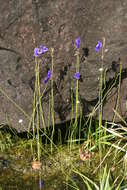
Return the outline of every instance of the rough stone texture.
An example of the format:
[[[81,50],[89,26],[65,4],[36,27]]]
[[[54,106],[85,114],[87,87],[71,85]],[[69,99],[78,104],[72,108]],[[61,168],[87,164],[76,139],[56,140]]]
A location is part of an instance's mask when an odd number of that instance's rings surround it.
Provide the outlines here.
[[[28,114],[28,117],[20,110],[0,91],[0,123],[8,123],[20,131],[28,129],[29,117],[32,113],[33,102],[34,84],[35,77],[34,72],[34,66],[35,66],[33,54],[34,47],[38,47],[42,44],[55,49],[54,56],[54,80],[55,122],[60,123],[71,118],[71,88],[73,89],[73,93],[75,96],[75,81],[72,76],[75,72],[75,55],[74,41],[76,37],[80,36],[82,41],[80,51],[80,65],[81,79],[79,82],[79,90],[80,100],[84,115],[89,114],[92,109],[96,104],[98,100],[99,88],[99,82],[98,78],[100,75],[99,69],[101,66],[100,53],[95,53],[94,49],[98,40],[101,40],[104,36],[106,40],[104,60],[104,69],[107,73],[106,80],[108,85],[119,72],[119,57],[123,63],[121,90],[119,109],[118,112],[125,118],[127,118],[126,106],[127,90],[127,52],[126,54],[127,46],[127,0],[88,0],[66,0],[62,1],[58,0],[8,0],[4,1],[0,0],[0,84],[0,88]],[[116,84],[108,96],[104,103],[103,119],[112,120],[116,101],[118,84]],[[41,75],[40,80],[42,80],[46,75],[47,69],[51,67],[51,60],[49,52],[41,57],[42,66],[40,70]],[[42,97],[46,125],[51,124],[48,118],[49,102],[48,104],[50,87],[48,83],[43,99]],[[18,123],[19,119],[23,119],[23,124]],[[121,121],[117,116],[115,121]],[[85,54],[85,61],[83,58]]]

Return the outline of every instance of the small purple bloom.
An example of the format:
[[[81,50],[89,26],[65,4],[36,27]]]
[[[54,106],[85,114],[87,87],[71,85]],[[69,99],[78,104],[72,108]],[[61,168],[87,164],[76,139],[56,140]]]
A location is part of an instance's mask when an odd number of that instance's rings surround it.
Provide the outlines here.
[[[80,78],[80,74],[81,73],[77,72],[74,74],[74,78],[77,80],[81,79]]]
[[[48,81],[48,79],[49,81],[52,75],[52,72],[49,70],[46,77],[43,81],[43,82],[45,85]]]
[[[81,40],[79,36],[75,41],[76,48],[80,48],[80,46]]]
[[[34,51],[34,56],[37,57],[42,54],[48,51],[48,48],[46,46],[42,46],[41,44],[40,48],[35,48]]]
[[[43,54],[44,53],[48,51],[48,49],[46,46],[42,46],[41,44],[40,48]]]
[[[40,177],[39,180],[39,189],[41,190],[44,185],[44,183],[41,179]]]
[[[99,52],[102,47],[102,43],[103,42],[99,41],[98,42],[95,49],[96,52]]]
[[[34,51],[34,56],[37,57],[38,57],[39,48],[35,48]]]

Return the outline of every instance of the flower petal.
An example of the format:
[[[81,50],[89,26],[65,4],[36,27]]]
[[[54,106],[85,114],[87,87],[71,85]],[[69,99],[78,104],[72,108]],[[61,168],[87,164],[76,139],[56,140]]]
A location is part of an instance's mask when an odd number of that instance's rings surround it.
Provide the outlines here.
[[[49,69],[46,77],[43,81],[43,82],[45,85],[48,81],[48,79],[49,81],[52,75],[52,73]]]
[[[99,40],[96,46],[95,51],[98,52],[101,50],[102,46],[102,42],[100,41]]]
[[[74,78],[77,80],[81,79],[80,78],[80,74],[81,73],[77,72],[74,74]]]
[[[35,48],[34,51],[34,56],[37,57],[39,56],[38,51],[39,53],[39,48]]]
[[[80,46],[81,40],[79,36],[78,38],[76,38],[75,42],[76,48],[80,48]]]

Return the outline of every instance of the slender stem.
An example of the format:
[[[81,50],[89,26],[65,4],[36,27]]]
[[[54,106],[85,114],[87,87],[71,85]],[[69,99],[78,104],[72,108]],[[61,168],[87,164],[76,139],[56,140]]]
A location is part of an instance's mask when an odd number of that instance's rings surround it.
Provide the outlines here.
[[[100,139],[101,141],[102,132],[101,127],[102,129],[102,124],[103,110],[103,69],[104,55],[105,40],[105,38],[103,38],[102,48],[101,61],[101,68],[100,72],[101,72],[100,76],[99,91],[99,146],[100,160],[101,163],[102,154],[102,150],[101,143]]]
[[[39,133],[40,123],[40,111],[39,107],[40,109],[40,104],[38,104],[37,109],[37,147],[38,157],[38,161],[40,161],[40,137]],[[37,101],[35,102],[38,102],[40,97],[40,89],[39,74],[39,63],[38,61],[37,72],[37,94],[36,98],[37,96]]]
[[[114,113],[113,120],[113,124],[114,122],[116,117],[116,113],[117,111],[119,106],[120,96],[121,80],[122,70],[122,62],[120,59],[120,67],[119,78],[118,91],[117,100],[115,110],[116,112]]]
[[[78,112],[79,108],[78,110],[79,98],[79,93],[78,95],[79,88],[79,82],[80,81],[76,80],[76,92],[75,107],[75,119],[74,128],[72,132],[72,135],[74,139],[76,136],[77,123],[78,119]],[[76,73],[79,72],[79,68],[80,70],[79,65],[80,67],[79,62],[80,62],[79,59],[79,49],[77,49],[76,52]]]
[[[54,50],[55,49],[51,48],[51,70],[52,74],[51,83],[51,109],[52,123],[52,128],[53,126],[51,138],[53,142],[53,137],[55,129],[54,113],[54,99],[53,84],[54,80],[53,76],[54,68]],[[53,147],[52,146],[54,144],[51,143],[51,154],[52,152]]]

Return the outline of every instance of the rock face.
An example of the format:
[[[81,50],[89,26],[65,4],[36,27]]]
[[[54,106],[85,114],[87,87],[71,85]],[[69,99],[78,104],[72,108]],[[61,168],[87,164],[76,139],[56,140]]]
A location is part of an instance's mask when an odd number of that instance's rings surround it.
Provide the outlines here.
[[[106,74],[106,88],[108,88],[119,72],[120,58],[123,64],[122,73],[121,88],[118,108],[117,112],[124,118],[127,118],[126,104],[127,94],[127,32],[127,0],[105,0],[107,1],[101,0],[66,0],[62,1],[56,0],[53,1],[49,0],[8,0],[4,1],[0,0],[1,4],[0,9],[0,104],[0,123],[7,123],[15,128],[19,131],[27,130],[30,117],[32,113],[33,106],[34,86],[35,76],[34,71],[35,65],[33,53],[34,48],[38,47],[42,44],[49,48],[54,47],[54,71],[53,75],[54,79],[54,99],[55,123],[60,123],[70,119],[72,111],[72,94],[75,101],[75,90],[76,82],[73,76],[75,72],[76,64],[74,41],[79,36],[81,37],[80,60],[80,68],[81,78],[79,81],[79,96],[80,104],[83,110],[83,114],[86,115],[90,113],[98,101],[99,89],[99,81],[101,62],[101,54],[95,52],[95,47],[98,41],[105,37],[104,66],[104,70]],[[116,109],[116,105],[118,88],[118,80],[108,94],[104,102],[103,115],[103,119],[111,121],[114,114],[113,108]],[[49,98],[50,86],[49,82],[45,87],[41,82],[42,89],[46,88],[42,98],[42,102],[46,126],[51,124],[49,113]],[[48,69],[51,68],[51,60],[50,51],[41,57],[40,78],[40,82],[45,78]],[[120,117],[116,116],[115,121],[120,121]],[[18,122],[22,119],[22,123]],[[94,117],[97,117],[97,112]]]

